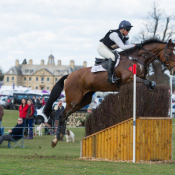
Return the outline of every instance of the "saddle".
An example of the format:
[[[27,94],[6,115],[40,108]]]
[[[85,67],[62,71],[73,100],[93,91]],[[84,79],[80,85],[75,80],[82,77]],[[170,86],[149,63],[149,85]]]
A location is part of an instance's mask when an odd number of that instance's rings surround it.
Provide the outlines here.
[[[95,66],[103,65],[101,66],[105,69],[107,69],[108,65],[108,59],[104,58],[106,59],[100,58],[95,58]],[[116,52],[114,52],[115,56],[115,63],[119,57],[120,57],[118,53]]]
[[[95,66],[103,65],[101,66],[105,69],[107,69],[108,65],[108,59],[104,58],[106,59],[99,58],[95,58]]]

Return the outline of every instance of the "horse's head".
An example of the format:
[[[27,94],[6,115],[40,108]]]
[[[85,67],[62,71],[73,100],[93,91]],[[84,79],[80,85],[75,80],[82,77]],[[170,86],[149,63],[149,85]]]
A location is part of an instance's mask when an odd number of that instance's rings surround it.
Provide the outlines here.
[[[161,61],[166,64],[166,65],[170,72],[170,74],[175,74],[175,44],[171,42],[173,41],[170,39],[168,43],[166,45],[162,51],[161,57]]]

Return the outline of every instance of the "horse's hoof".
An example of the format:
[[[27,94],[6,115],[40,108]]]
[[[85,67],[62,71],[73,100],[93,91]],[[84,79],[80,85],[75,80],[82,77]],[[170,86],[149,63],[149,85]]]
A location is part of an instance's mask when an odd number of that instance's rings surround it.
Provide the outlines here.
[[[156,87],[156,83],[153,81],[151,81],[150,84],[150,89],[152,90]]]
[[[57,143],[56,143],[53,141],[51,141],[51,145],[53,149],[55,147]]]

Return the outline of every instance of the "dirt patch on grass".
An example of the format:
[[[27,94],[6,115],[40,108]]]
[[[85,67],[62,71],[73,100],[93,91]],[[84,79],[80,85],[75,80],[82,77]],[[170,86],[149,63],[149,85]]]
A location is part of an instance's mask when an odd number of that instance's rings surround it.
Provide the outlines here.
[[[131,160],[126,161],[118,160],[111,160],[100,158],[86,157],[80,157],[79,160],[90,161],[100,161],[115,162],[120,162],[133,163],[133,161]],[[170,160],[166,161],[145,161],[135,162],[138,163],[153,164],[175,164],[175,161],[174,160],[168,161]]]

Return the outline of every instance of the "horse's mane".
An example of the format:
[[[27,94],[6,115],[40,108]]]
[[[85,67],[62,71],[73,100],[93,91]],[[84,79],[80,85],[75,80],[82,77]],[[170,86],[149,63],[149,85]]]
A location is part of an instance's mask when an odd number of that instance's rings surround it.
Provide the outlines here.
[[[157,38],[150,38],[146,40],[140,43],[140,45],[141,43],[143,47],[144,46],[150,44],[157,43],[166,44],[166,42],[164,42]],[[138,48],[135,47],[131,47],[133,48],[130,48],[120,52],[121,55],[125,54],[134,50]]]

